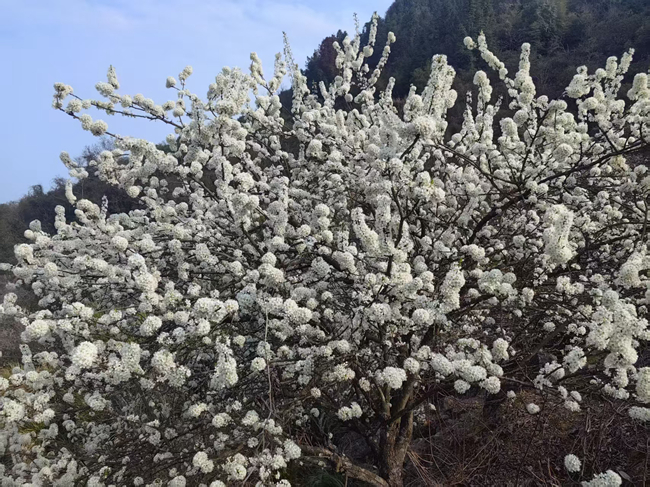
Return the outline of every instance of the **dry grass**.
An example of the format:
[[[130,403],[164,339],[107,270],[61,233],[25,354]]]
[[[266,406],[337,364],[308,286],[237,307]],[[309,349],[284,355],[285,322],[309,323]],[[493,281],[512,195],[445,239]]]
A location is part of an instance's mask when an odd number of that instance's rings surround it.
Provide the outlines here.
[[[545,401],[535,393],[526,391],[519,394],[515,401],[501,403],[494,418],[485,418],[482,398],[472,398],[448,400],[443,409],[432,414],[428,425],[418,432],[420,437],[414,441],[409,457],[408,474],[408,486],[578,486],[581,480],[589,479],[596,473],[611,469],[619,473],[624,480],[624,485],[635,486],[650,485],[649,472],[650,442],[647,428],[630,420],[617,405],[605,401],[598,403],[584,403],[582,412],[574,413],[548,404],[538,415],[531,415],[525,411],[525,404],[532,402],[542,405]],[[563,457],[569,453],[574,453],[584,462],[582,475],[569,475],[563,467]]]

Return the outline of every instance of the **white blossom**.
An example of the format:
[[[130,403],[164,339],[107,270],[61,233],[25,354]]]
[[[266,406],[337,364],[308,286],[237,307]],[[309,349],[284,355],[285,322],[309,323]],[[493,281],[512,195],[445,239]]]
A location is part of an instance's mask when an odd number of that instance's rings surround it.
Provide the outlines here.
[[[91,367],[97,358],[99,353],[97,348],[95,344],[86,341],[79,344],[74,350],[71,357],[71,360],[73,364],[81,368],[86,368]]]
[[[400,368],[390,367],[386,367],[383,371],[379,372],[377,378],[379,382],[386,384],[389,388],[393,389],[397,389],[401,388],[402,384],[407,378],[405,370]]]
[[[622,484],[622,480],[620,476],[616,473],[611,470],[609,470],[604,473],[598,474],[590,481],[580,483],[584,487],[618,487]]]
[[[581,462],[578,457],[572,454],[567,454],[564,458],[564,464],[567,471],[572,473],[581,471]]]
[[[533,403],[528,403],[526,406],[526,410],[532,415],[539,413],[541,409],[539,406]]]
[[[213,471],[214,467],[214,462],[209,459],[206,452],[197,452],[194,456],[192,462],[194,466],[198,468],[204,473],[209,473]]]
[[[261,357],[256,357],[251,363],[251,369],[254,371],[259,371],[257,372],[264,370],[266,367],[266,361]]]

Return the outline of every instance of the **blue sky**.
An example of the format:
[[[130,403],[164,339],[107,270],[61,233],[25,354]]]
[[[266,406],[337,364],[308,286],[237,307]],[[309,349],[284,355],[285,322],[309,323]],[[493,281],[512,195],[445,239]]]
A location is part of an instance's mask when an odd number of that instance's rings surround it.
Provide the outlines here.
[[[353,32],[353,14],[357,13],[362,24],[376,11],[382,16],[393,0],[62,0],[0,0],[0,92],[4,93],[5,115],[0,118],[0,203],[18,199],[37,183],[49,188],[55,176],[68,176],[58,156],[63,149],[73,156],[81,154],[84,147],[98,141],[88,132],[83,131],[77,122],[51,107],[53,84],[59,81],[71,85],[82,98],[100,98],[94,87],[98,81],[105,81],[108,65],[115,66],[123,94],[141,93],[161,103],[175,97],[173,92],[164,88],[166,76],[175,76],[189,63],[195,70],[187,85],[191,90],[202,95],[223,66],[248,68],[250,51],[256,51],[263,61],[266,73],[272,74],[274,54],[282,51],[282,30],[288,33],[296,60],[302,65],[323,38],[341,29]],[[165,126],[153,122],[128,120],[91,111],[91,115],[106,121],[111,132],[162,141],[168,132]]]

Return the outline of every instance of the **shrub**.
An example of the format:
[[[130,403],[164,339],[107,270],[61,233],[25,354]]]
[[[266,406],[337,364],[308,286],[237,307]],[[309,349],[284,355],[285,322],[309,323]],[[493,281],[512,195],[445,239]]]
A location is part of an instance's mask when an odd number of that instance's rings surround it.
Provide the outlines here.
[[[514,77],[488,48],[484,37],[465,40],[498,74],[510,97],[495,101],[487,74],[477,71],[460,132],[448,134],[445,116],[458,97],[451,88],[454,72],[443,55],[432,58],[430,79],[421,94],[412,89],[400,113],[394,108],[390,87],[378,94],[374,89],[395,37],[390,34],[377,67],[364,63],[375,47],[375,23],[363,49],[358,36],[334,45],[339,77],[312,95],[287,46],[268,81],[254,53],[249,75],[237,69],[223,69],[203,99],[186,88],[190,67],[166,84],[178,94],[177,100],[159,105],[141,95],[120,95],[114,69],[97,88],[103,100],[81,100],[68,85],[56,84],[54,107],[77,119],[85,130],[114,137],[116,150],[102,152],[92,167],[103,181],[124,188],[143,208],[116,215],[67,191],[78,222],[70,224],[57,208],[56,235],[47,235],[36,222],[25,235],[33,242],[16,246],[17,265],[5,267],[40,299],[38,312],[23,311],[8,293],[1,310],[24,324],[22,364],[3,380],[1,450],[5,457],[4,482],[103,485],[290,485],[282,478],[291,462],[323,463],[376,486],[401,486],[403,465],[416,427],[443,396],[483,393],[506,399],[529,387],[543,400],[520,405],[533,415],[555,407],[577,412],[586,396],[627,402],[630,415],[646,422],[650,417],[650,368],[637,366],[638,351],[648,340],[647,308],[650,261],[647,248],[649,178],[646,167],[625,159],[647,145],[649,102],[647,75],[637,75],[625,101],[617,95],[632,52],[592,74],[580,67],[561,101],[538,95],[529,73],[529,45],[523,44],[519,69]],[[106,112],[158,121],[173,129],[165,152],[150,142],[111,134],[107,125],[82,111],[93,106]],[[277,92],[288,70],[294,90],[291,117],[284,118]],[[341,453],[341,432],[353,434],[363,459]],[[88,174],[64,153],[61,158],[76,178]],[[593,481],[615,486],[617,474],[610,470]],[[31,353],[28,343],[38,342],[41,352]]]

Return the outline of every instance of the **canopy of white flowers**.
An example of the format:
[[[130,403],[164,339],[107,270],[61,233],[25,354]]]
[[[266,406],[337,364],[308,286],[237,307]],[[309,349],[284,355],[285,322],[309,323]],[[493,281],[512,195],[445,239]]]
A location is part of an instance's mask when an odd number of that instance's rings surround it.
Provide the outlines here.
[[[63,207],[56,209],[56,235],[47,235],[35,221],[25,235],[32,243],[16,246],[17,265],[1,267],[38,297],[38,309],[23,309],[12,292],[5,296],[0,312],[24,323],[22,362],[0,378],[0,476],[3,485],[265,485],[290,486],[283,476],[291,462],[330,462],[351,476],[379,486],[399,486],[407,450],[423,410],[444,394],[513,395],[523,388],[536,389],[546,400],[526,407],[532,415],[547,407],[579,411],[586,396],[603,395],[628,402],[632,418],[650,421],[650,367],[638,367],[639,351],[650,337],[646,316],[650,293],[648,234],[650,176],[645,165],[628,162],[626,155],[648,144],[650,93],[647,74],[638,74],[624,99],[618,95],[633,52],[592,73],[580,67],[561,101],[538,95],[529,71],[530,45],[522,45],[520,65],[514,77],[489,49],[483,36],[465,41],[492,69],[508,96],[496,101],[488,74],[477,71],[460,131],[449,134],[446,116],[458,97],[452,86],[455,74],[443,55],[434,57],[429,82],[420,94],[413,87],[402,109],[394,106],[390,82],[381,92],[377,87],[394,38],[391,33],[376,67],[366,64],[375,47],[376,18],[364,48],[358,35],[335,46],[340,77],[312,94],[288,47],[268,80],[253,53],[250,73],[224,68],[203,98],[186,88],[191,67],[166,83],[178,98],[160,105],[148,98],[121,94],[114,70],[97,87],[101,100],[81,99],[65,84],[56,84],[54,107],[77,119],[85,130],[115,138],[116,150],[103,152],[91,167],[80,167],[64,152],[61,157],[73,177],[85,178],[90,170],[139,199],[142,208],[119,215],[67,191],[77,221],[66,221]],[[107,124],[84,112],[89,108],[169,124],[168,148],[109,132]],[[378,467],[360,466],[338,453],[330,437],[314,426],[325,415],[365,437]],[[277,93],[288,71],[294,97],[290,112],[282,107]],[[610,471],[584,485],[619,485],[618,475]],[[571,454],[565,462],[570,471],[580,470],[580,460]]]

